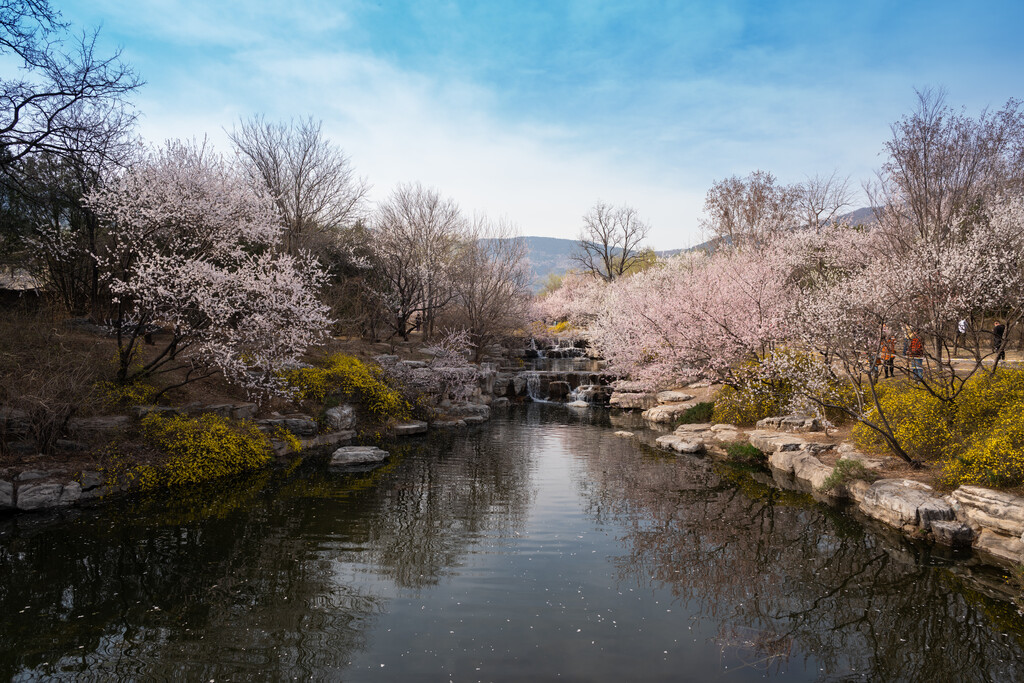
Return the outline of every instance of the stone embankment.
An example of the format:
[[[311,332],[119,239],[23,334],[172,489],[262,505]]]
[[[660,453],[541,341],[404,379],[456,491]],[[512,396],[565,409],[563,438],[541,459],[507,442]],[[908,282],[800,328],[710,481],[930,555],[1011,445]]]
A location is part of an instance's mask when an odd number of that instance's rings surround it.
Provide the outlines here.
[[[347,447],[356,437],[356,411],[352,405],[342,405],[326,410],[320,421],[304,413],[274,414],[257,419],[258,406],[254,403],[214,404],[194,403],[182,406],[165,406],[143,405],[132,407],[128,414],[70,420],[65,438],[58,441],[57,447],[66,452],[88,452],[87,444],[108,443],[118,438],[137,420],[151,413],[192,416],[207,413],[229,418],[252,420],[269,438],[277,456],[282,457],[291,453],[295,441],[303,449],[338,447],[332,454],[331,466],[366,465],[384,460],[371,447],[353,446]],[[123,481],[115,484],[108,481],[107,474],[100,465],[73,468],[64,466],[59,458],[31,455],[33,448],[29,417],[14,410],[0,411],[2,434],[11,450],[28,455],[29,465],[0,469],[0,512],[37,511],[74,506],[128,490],[131,486]],[[442,400],[438,410],[445,415],[429,422],[414,420],[399,422],[393,428],[395,436],[402,437],[422,434],[433,428],[460,428],[482,423],[489,419],[491,410],[509,406],[510,399],[495,395],[496,369],[485,366],[480,373],[480,387],[465,401]],[[289,433],[294,439],[282,438],[282,431]]]
[[[848,443],[836,444],[815,440],[814,435],[822,429],[815,419],[790,416],[762,420],[753,431],[726,424],[693,424],[680,426],[672,433],[656,438],[658,448],[682,454],[705,454],[724,457],[726,448],[732,443],[748,443],[767,454],[774,482],[781,488],[804,491],[825,502],[852,504],[863,515],[895,528],[913,537],[955,547],[971,547],[1001,562],[1024,563],[1024,498],[976,486],[962,486],[945,496],[924,483],[904,478],[881,478],[870,482],[858,478],[824,490],[825,483],[836,469],[818,459],[822,454],[835,451],[839,460],[856,460],[865,470],[881,473],[885,461],[864,454]]]

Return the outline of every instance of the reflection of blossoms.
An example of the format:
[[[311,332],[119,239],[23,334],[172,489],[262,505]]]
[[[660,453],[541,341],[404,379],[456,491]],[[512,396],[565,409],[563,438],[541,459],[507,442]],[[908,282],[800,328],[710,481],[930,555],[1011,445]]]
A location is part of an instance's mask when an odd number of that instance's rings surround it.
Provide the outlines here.
[[[327,276],[313,257],[301,253],[298,258],[278,252],[283,231],[273,201],[248,186],[223,159],[196,145],[177,142],[150,154],[139,164],[86,199],[109,229],[112,245],[107,254],[97,255],[118,308],[119,379],[125,382],[187,366],[190,372],[186,380],[208,375],[215,368],[228,378],[255,391],[277,391],[279,371],[297,362],[298,356],[324,335],[330,321],[315,294]],[[140,357],[139,340],[154,324],[171,331],[171,339],[154,357]],[[143,363],[141,369],[131,369],[137,359]]]

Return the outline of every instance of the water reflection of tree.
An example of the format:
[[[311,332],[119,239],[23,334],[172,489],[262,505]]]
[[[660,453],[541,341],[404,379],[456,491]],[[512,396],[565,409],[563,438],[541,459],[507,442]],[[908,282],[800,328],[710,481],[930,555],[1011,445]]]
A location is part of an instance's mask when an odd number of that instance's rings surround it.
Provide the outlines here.
[[[388,467],[367,474],[341,475],[313,469],[283,477],[278,472],[192,490],[172,503],[141,500],[81,513],[72,521],[32,524],[33,518],[17,518],[0,527],[0,635],[0,676],[76,677],[85,672],[102,679],[170,679],[334,677],[364,644],[367,625],[386,606],[367,571],[405,588],[429,585],[460,562],[473,540],[489,530],[510,531],[521,525],[529,500],[527,451],[499,426],[475,439],[449,438],[417,445],[427,456],[397,457]]]
[[[750,655],[770,672],[781,666],[779,655],[791,641],[799,658],[812,654],[827,675],[865,676],[870,680],[1017,680],[1023,678],[1024,622],[1011,606],[968,587],[959,570],[929,556],[929,548],[906,541],[900,534],[867,530],[850,518],[801,495],[779,491],[731,468],[685,457],[629,454],[610,436],[578,457],[587,464],[581,488],[596,519],[614,520],[628,530],[622,540],[628,552],[619,561],[620,580],[641,584],[666,586],[697,620],[717,623],[722,651],[745,639]],[[758,636],[737,637],[739,631]]]

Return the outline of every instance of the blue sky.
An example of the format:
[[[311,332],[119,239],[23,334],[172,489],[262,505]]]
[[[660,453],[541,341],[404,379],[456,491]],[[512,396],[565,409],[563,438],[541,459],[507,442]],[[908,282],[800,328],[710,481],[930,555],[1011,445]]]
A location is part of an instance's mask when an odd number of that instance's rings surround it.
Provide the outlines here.
[[[597,200],[634,206],[652,225],[653,247],[684,247],[702,240],[698,226],[705,193],[715,180],[764,168],[788,183],[837,170],[858,186],[879,167],[890,124],[913,108],[915,88],[945,87],[950,103],[974,113],[1024,95],[1024,3],[1018,2],[624,2],[326,2],[198,2],[190,0],[70,0],[58,3],[66,19],[81,27],[102,24],[102,41],[119,46],[148,83],[138,96],[142,135],[150,140],[208,135],[219,148],[229,151],[224,129],[257,112],[275,120],[314,115],[370,182],[374,199],[384,198],[398,182],[421,181],[456,199],[466,211],[510,218],[524,234],[575,238],[583,215]]]

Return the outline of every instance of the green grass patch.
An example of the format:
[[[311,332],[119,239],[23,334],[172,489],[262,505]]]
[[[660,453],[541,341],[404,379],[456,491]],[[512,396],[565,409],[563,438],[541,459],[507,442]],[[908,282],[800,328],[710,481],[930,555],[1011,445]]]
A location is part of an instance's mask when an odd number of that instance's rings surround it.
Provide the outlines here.
[[[698,424],[711,422],[714,410],[714,402],[699,402],[688,409],[679,416],[676,421],[676,425],[687,424]]]
[[[863,480],[869,482],[873,482],[879,478],[878,474],[867,468],[860,461],[845,459],[841,459],[836,464],[831,475],[826,478],[819,490],[823,492],[828,492],[855,480]]]
[[[768,456],[764,452],[752,445],[748,444],[734,443],[727,446],[726,453],[729,461],[736,464],[752,466],[767,466],[768,460]]]

